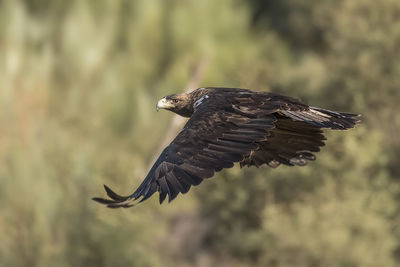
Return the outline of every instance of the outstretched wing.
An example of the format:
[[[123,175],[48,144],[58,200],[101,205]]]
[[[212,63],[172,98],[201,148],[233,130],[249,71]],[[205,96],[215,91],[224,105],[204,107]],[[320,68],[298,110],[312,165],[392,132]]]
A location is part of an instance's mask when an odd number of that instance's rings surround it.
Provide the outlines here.
[[[325,145],[325,138],[322,128],[328,128],[338,130],[343,130],[353,128],[359,121],[358,119],[359,115],[350,113],[336,112],[312,107],[302,110],[291,110],[289,105],[289,109],[287,108],[280,110],[275,124],[275,128],[271,130],[267,140],[261,141],[258,148],[253,151],[240,162],[241,166],[258,166],[265,164],[271,167],[276,167],[282,164],[292,166],[297,165],[302,166],[306,165],[309,160],[315,160],[314,152],[318,152],[320,148]]]
[[[292,166],[296,165],[300,166],[304,166],[311,160],[315,160],[314,152],[318,152],[325,144],[324,142],[326,139],[321,128],[310,124],[298,121],[285,117],[280,117],[276,122],[276,127],[272,129],[270,134],[266,140],[260,142],[258,149],[253,151],[240,162],[240,166],[254,166],[258,167],[264,164],[274,168],[279,166],[281,164]]]
[[[194,113],[182,130],[167,148],[166,147],[157,160],[142,183],[134,193],[128,196],[120,196],[105,186],[107,195],[112,199],[94,198],[94,200],[112,207],[130,207],[132,201],[141,198],[140,202],[144,201],[158,191],[160,204],[164,201],[168,194],[168,201],[172,200],[180,193],[187,193],[191,186],[200,184],[204,179],[212,177],[214,173],[226,168],[232,168],[235,162],[241,161],[253,150],[258,148],[257,142],[265,140],[268,134],[269,130],[273,128],[276,118],[273,114],[279,106],[269,107],[259,105],[255,108],[242,110],[238,107],[232,106],[232,102],[214,101],[202,104]]]

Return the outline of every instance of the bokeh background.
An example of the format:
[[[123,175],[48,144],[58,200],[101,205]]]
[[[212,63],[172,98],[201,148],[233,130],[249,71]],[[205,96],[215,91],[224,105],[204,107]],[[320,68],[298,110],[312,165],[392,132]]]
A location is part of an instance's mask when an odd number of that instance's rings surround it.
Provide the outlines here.
[[[264,0],[95,0],[1,0],[0,9],[0,266],[88,266],[238,266],[344,266],[400,266],[400,1],[396,0]],[[203,86],[241,87],[273,91],[299,98],[309,104],[330,109],[360,113],[364,116],[362,125],[348,132],[327,132],[328,142],[316,161],[305,167],[251,168],[226,170],[168,204],[159,205],[157,196],[131,209],[110,210],[91,201],[91,197],[104,195],[103,182],[123,195],[132,192],[144,177],[159,150],[179,129],[180,123],[171,112],[155,112],[156,101],[165,95]]]

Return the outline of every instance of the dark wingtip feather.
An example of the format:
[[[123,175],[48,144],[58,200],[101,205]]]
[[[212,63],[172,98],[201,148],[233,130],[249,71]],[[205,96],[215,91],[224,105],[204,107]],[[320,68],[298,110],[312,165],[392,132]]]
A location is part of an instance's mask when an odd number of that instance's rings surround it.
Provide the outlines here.
[[[137,203],[135,204],[111,204],[107,205],[107,207],[112,209],[123,208],[129,208],[137,205]]]
[[[107,186],[105,185],[104,184],[104,188],[108,196],[112,199],[118,201],[124,201],[128,199],[130,197],[128,196],[122,196],[117,194]]]
[[[134,206],[134,204],[130,203],[127,202],[131,200],[131,196],[121,196],[116,193],[108,187],[109,186],[104,185],[104,188],[108,197],[110,197],[110,199],[103,198],[97,197],[92,198],[92,200],[97,202],[101,204],[107,205],[107,207],[112,208],[118,208],[123,207],[121,208],[126,208]]]
[[[162,204],[165,199],[167,195],[167,192],[163,191],[160,191],[159,194],[159,203]]]
[[[105,205],[117,203],[115,200],[108,199],[96,197],[95,197],[93,198],[92,199],[92,200],[102,204],[107,204]]]

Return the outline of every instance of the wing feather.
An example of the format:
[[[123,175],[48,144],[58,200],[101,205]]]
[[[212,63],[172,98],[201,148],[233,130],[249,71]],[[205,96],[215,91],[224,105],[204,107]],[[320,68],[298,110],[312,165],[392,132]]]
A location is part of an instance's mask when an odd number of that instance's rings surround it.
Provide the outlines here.
[[[233,112],[229,105],[221,109],[221,104],[215,103],[214,106],[200,106],[192,116],[182,130],[170,145],[166,147],[142,183],[134,193],[127,197],[121,197],[120,202],[117,194],[111,205],[115,207],[140,198],[142,202],[158,191],[161,204],[168,195],[168,201],[172,201],[179,193],[185,193],[193,186],[200,184],[204,179],[212,177],[214,173],[226,168],[233,167],[234,162],[239,162],[253,150],[258,148],[257,142],[265,139],[268,134],[268,129],[273,129],[276,118],[272,113],[267,118],[263,110],[263,118],[257,118],[257,111],[253,111],[251,116],[244,116]]]

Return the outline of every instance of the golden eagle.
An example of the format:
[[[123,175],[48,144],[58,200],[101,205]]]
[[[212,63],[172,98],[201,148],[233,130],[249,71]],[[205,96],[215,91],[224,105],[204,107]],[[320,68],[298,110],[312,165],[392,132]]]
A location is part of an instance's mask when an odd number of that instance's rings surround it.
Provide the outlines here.
[[[259,166],[266,164],[271,167],[276,167],[282,164],[292,166],[296,165],[303,166],[310,160],[315,160],[314,152],[318,152],[326,139],[323,134],[322,128],[341,130],[352,128],[359,122],[357,114],[332,111],[309,106],[293,98],[269,92],[258,92],[246,89],[232,88],[200,88],[188,93],[169,95],[158,101],[156,108],[169,110],[184,117],[191,117],[177,136],[163,151],[137,190],[128,196],[121,196],[112,191],[109,187],[104,186],[109,199],[97,198],[92,199],[113,208],[122,207],[131,207],[134,200],[144,201],[158,191],[161,204],[168,194],[168,202],[172,201],[179,193],[187,193],[191,187],[200,184],[204,179],[212,177],[214,173],[233,166],[235,162],[240,162],[240,166]]]

